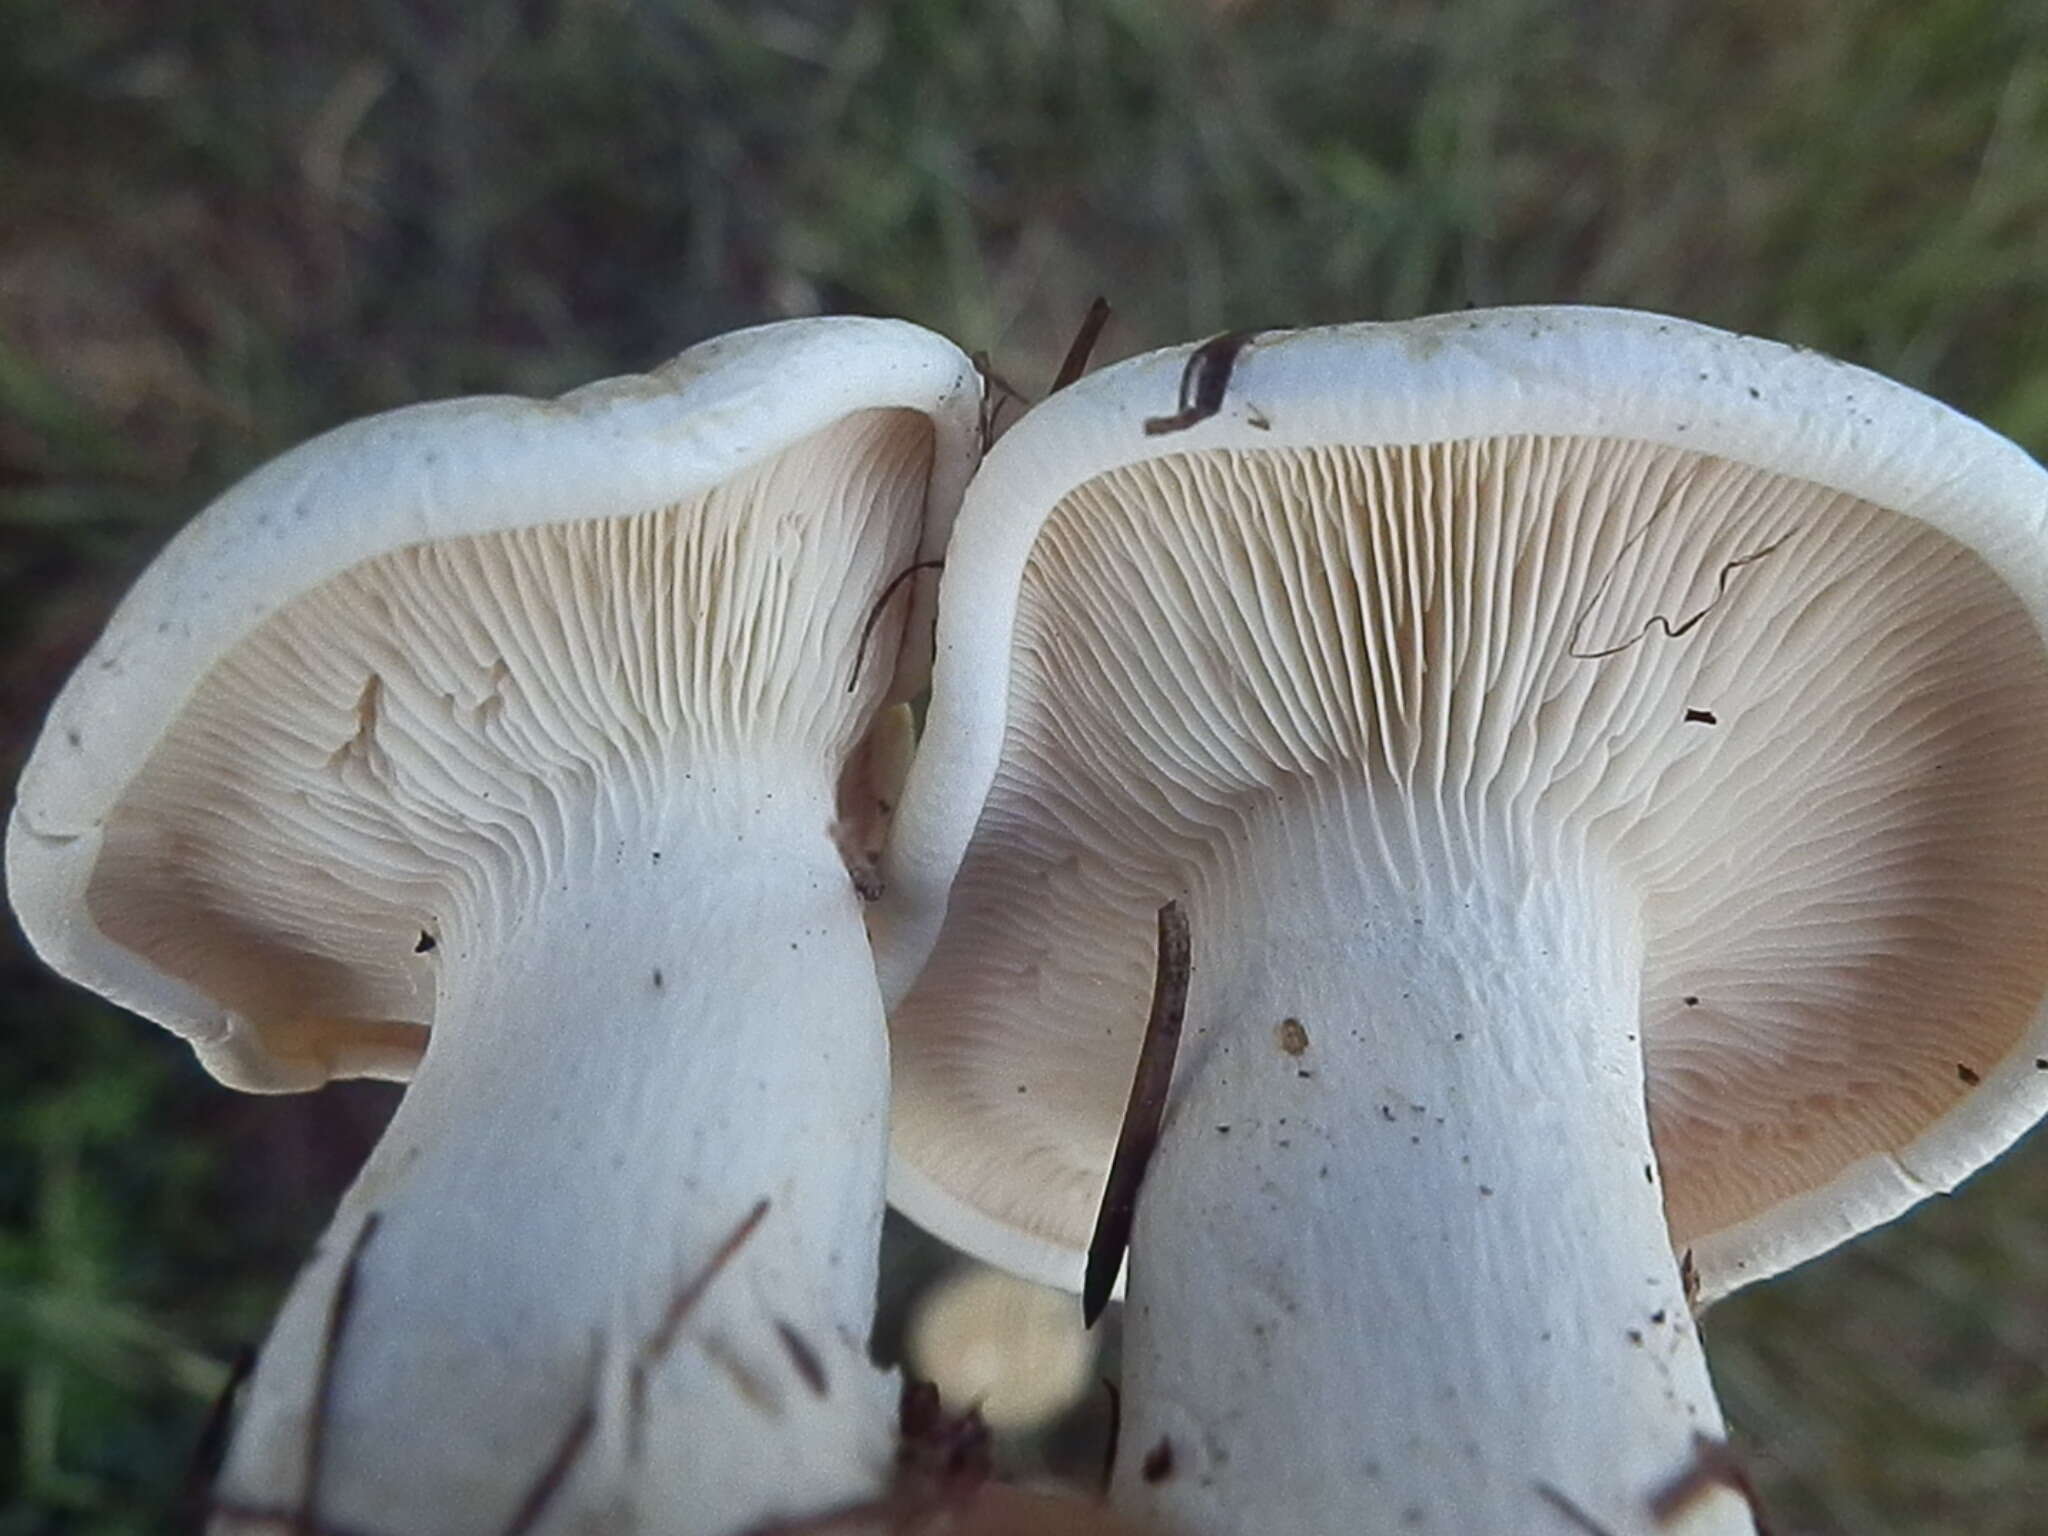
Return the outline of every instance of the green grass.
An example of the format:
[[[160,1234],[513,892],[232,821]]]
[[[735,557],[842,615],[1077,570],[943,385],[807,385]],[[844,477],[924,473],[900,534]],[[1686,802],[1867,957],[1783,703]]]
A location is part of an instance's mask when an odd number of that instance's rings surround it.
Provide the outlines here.
[[[1188,0],[724,4],[615,0],[225,4],[225,0],[0,0],[0,523],[0,766],[12,776],[51,692],[127,578],[175,525],[242,470],[327,424],[422,397],[464,391],[546,391],[654,361],[717,329],[814,309],[905,314],[988,351],[1020,386],[1040,389],[1094,293],[1117,304],[1107,354],[1241,326],[1407,315],[1468,304],[1571,300],[1650,306],[1825,348],[1925,388],[2048,450],[2048,7],[2039,0],[1502,0],[1201,4]],[[158,1532],[224,1359],[252,1336],[376,1122],[374,1093],[247,1101],[214,1087],[166,1037],[63,989],[16,947],[0,957],[0,1486],[0,1536]],[[2020,1153],[1961,1195],[1712,1314],[1712,1356],[1782,1532],[2037,1531],[2048,1496],[2048,1147]]]

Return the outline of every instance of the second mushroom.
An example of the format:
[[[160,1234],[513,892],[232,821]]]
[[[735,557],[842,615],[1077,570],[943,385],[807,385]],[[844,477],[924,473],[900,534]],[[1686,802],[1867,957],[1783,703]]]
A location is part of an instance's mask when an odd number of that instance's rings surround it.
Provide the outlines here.
[[[973,455],[977,383],[968,361],[940,338],[896,322],[821,319],[721,337],[658,371],[547,400],[484,399],[415,407],[333,432],[253,474],[179,536],[133,590],[57,703],[23,780],[8,840],[9,892],[38,950],[62,971],[180,1032],[229,1085],[278,1092],[354,1075],[410,1078],[407,1093],[264,1344],[216,1497],[217,1529],[476,1536],[625,1527],[719,1536],[872,1496],[893,1476],[894,1389],[866,1357],[881,1216],[888,1057],[861,899],[907,721],[886,706],[921,683],[915,586],[898,579],[936,554]]]
[[[2048,1105],[2048,909],[2047,475],[2012,445],[1916,393],[1813,354],[1638,313],[1513,310],[1248,338],[1149,356],[1096,374],[1034,410],[994,449],[964,504],[943,583],[934,705],[897,827],[882,935],[897,1065],[895,1198],[915,1219],[991,1261],[1075,1288],[1146,1014],[1155,907],[1178,898],[1192,920],[1194,972],[1180,1063],[1131,1236],[1118,1503],[1190,1533],[1748,1531],[1750,1513],[1726,1486],[1676,1499],[1700,1444],[1723,1433],[1693,1305],[1806,1257],[1962,1178]]]

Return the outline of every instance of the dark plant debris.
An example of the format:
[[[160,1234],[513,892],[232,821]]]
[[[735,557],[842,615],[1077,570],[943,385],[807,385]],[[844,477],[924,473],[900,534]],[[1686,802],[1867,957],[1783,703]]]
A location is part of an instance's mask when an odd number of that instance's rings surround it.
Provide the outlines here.
[[[1182,1029],[1191,972],[1191,947],[1187,919],[1177,901],[1159,908],[1155,984],[1149,1016],[1125,1114],[1088,1251],[1084,1278],[1083,1307],[1085,1322],[1092,1327],[1108,1304],[1128,1243],[1138,1193],[1162,1123]]]
[[[1189,354],[1179,387],[1178,410],[1171,415],[1145,419],[1142,430],[1148,437],[1183,431],[1217,415],[1221,410],[1230,379],[1241,352],[1260,334],[1255,331],[1232,331],[1210,338]]]

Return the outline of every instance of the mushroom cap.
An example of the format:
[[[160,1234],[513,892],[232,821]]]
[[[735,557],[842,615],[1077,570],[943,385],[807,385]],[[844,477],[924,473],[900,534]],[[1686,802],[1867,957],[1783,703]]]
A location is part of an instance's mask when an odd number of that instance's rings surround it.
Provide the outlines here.
[[[1193,347],[1167,349],[1100,371],[1030,411],[991,452],[965,499],[943,576],[932,709],[893,833],[876,936],[895,1044],[893,1201],[938,1236],[1025,1276],[1075,1289],[1147,1009],[1153,908],[1187,885],[1206,839],[1266,799],[1339,774],[1427,784],[1437,805],[1494,806],[1572,826],[1637,894],[1644,937],[1642,1034],[1650,1109],[1674,1245],[1691,1250],[1705,1298],[1799,1262],[1955,1183],[2010,1144],[2048,1104],[2048,474],[2013,443],[1906,387],[1814,352],[1650,314],[1560,306],[1256,335],[1235,354],[1214,415],[1165,421],[1202,394]],[[1228,937],[1196,935],[1198,972]]]
[[[893,558],[935,559],[978,453],[979,379],[967,358],[943,338],[900,321],[825,317],[767,325],[707,340],[651,373],[604,380],[551,400],[489,396],[416,405],[345,425],[289,451],[230,488],[173,539],[130,590],[55,701],[21,779],[6,839],[8,892],[31,943],[54,969],[186,1037],[211,1073],[233,1086],[266,1092],[314,1087],[335,1076],[406,1077],[424,1042],[420,1018],[259,1017],[166,958],[109,933],[101,918],[108,837],[126,801],[201,696],[234,693],[222,680],[239,651],[281,628],[305,678],[347,670],[290,625],[336,583],[423,550],[626,520],[700,503],[748,477],[765,487],[794,448],[823,455],[837,494],[911,499]],[[264,1004],[288,1013],[312,979],[351,962],[315,935],[260,932],[266,919],[241,913],[233,936],[260,968],[268,945],[294,949],[301,970],[277,978]],[[900,646],[876,639],[884,688],[863,688],[859,710],[921,690],[928,666],[929,579],[914,582]],[[161,871],[236,833],[235,819],[285,821],[298,812],[245,801],[199,809],[136,856]],[[588,640],[601,652],[608,638],[555,623],[559,614],[534,623],[523,641],[480,635],[447,640],[458,672],[501,643],[562,660]],[[376,714],[378,679],[357,672],[342,713]],[[272,765],[312,749],[282,729],[262,746]],[[809,559],[810,524],[764,532]],[[928,423],[891,447],[873,449],[896,418]],[[676,597],[675,611],[715,609],[716,593]],[[557,574],[559,591],[596,582],[590,567]],[[322,894],[293,916],[317,927]],[[589,675],[626,665],[611,656],[587,665]],[[836,669],[819,697],[847,692]],[[812,660],[839,670],[847,659],[837,652]],[[871,433],[846,435],[852,421],[879,423]],[[342,605],[386,602],[359,592]],[[235,745],[212,743],[216,764]],[[546,579],[546,555],[528,561]]]
[[[945,1275],[918,1300],[906,1337],[909,1362],[919,1377],[934,1383],[945,1402],[977,1406],[986,1424],[998,1431],[1030,1430],[1049,1422],[1081,1400],[1089,1390],[1096,1346],[1072,1297],[984,1265],[970,1262]]]

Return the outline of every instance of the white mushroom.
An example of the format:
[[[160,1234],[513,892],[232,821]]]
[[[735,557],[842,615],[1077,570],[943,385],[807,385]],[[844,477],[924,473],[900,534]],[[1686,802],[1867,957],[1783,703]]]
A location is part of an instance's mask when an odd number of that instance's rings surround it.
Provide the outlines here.
[[[1131,1233],[1119,1506],[1197,1532],[1664,1530],[1650,1504],[1721,1426],[1687,1291],[1715,1295],[1816,1253],[1966,1176],[2048,1106],[2048,538],[2048,475],[2008,442],[1899,385],[1808,352],[1635,313],[1526,309],[1225,340],[1109,368],[1031,411],[995,449],[964,503],[943,582],[935,699],[894,838],[881,956],[892,1010],[897,1072],[893,1197],[917,1221],[993,1263],[1076,1288],[1152,989],[1154,908],[1179,898],[1192,924],[1194,977],[1176,1079]],[[1749,1530],[1741,1499],[1714,1488],[1668,1529]]]
[[[917,1300],[907,1335],[907,1359],[916,1376],[932,1382],[945,1402],[975,1406],[993,1431],[1023,1432],[1045,1426],[1079,1402],[1091,1387],[1096,1347],[1071,1299],[1061,1292],[982,1264],[965,1264],[944,1276]]]
[[[769,327],[707,343],[650,376],[612,380],[552,401],[481,399],[415,407],[340,429],[260,469],[184,531],[140,580],[57,702],[23,780],[7,843],[10,894],[35,945],[59,970],[185,1035],[213,1074],[242,1089],[297,1090],[349,1075],[412,1078],[396,1115],[290,1295],[263,1352],[218,1492],[220,1525],[426,1536],[574,1529],[643,1512],[665,1532],[728,1532],[865,1497],[890,1476],[894,1389],[867,1361],[885,1141],[886,1045],[873,963],[836,823],[874,816],[863,737],[921,677],[906,569],[937,551],[974,453],[976,376],[949,343],[900,323],[838,319]]]

